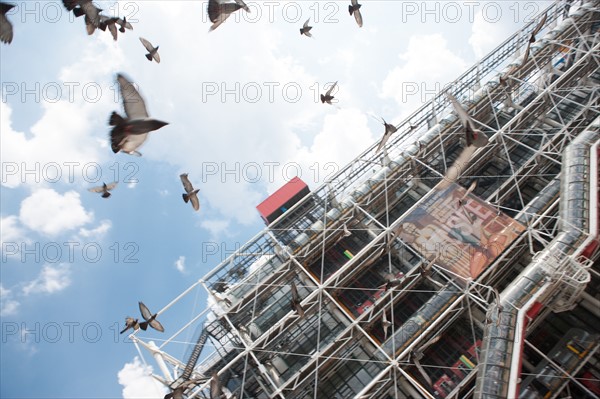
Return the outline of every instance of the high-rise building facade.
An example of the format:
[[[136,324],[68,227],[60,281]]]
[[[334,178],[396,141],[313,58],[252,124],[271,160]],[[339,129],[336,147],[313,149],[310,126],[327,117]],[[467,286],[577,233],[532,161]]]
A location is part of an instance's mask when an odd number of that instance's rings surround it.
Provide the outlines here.
[[[569,13],[570,2],[557,1],[404,121],[381,152],[370,146],[323,186],[311,190],[297,178],[257,207],[268,227],[174,300],[173,304],[200,287],[207,290],[212,306],[196,315],[159,347],[132,335],[136,345],[154,354],[156,377],[178,397],[215,398],[220,383],[224,397],[249,398],[567,398],[600,398],[600,269],[599,258],[600,54],[600,0],[578,2]],[[446,93],[453,95],[472,119],[475,130],[466,129]],[[484,134],[487,144],[479,146],[470,141]],[[185,353],[174,342],[191,341]],[[540,32],[530,39],[541,20]]]

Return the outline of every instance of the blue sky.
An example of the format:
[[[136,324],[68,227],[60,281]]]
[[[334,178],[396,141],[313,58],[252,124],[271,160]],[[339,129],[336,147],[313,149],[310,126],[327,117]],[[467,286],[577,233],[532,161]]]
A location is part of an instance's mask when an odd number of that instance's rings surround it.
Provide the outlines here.
[[[95,1],[106,15],[126,16],[134,28],[113,40],[107,31],[87,36],[83,20],[71,17],[59,2],[12,2],[19,6],[8,15],[14,26],[14,42],[0,45],[0,131],[2,172],[0,205],[2,250],[0,297],[2,330],[0,396],[4,398],[76,398],[162,397],[160,389],[147,382],[147,371],[125,334],[118,335],[127,315],[138,317],[137,301],[142,300],[153,311],[159,310],[264,227],[254,207],[296,173],[313,189],[382,136],[383,126],[370,116],[381,116],[395,124],[542,10],[549,2],[426,2],[362,1],[363,29],[347,13],[349,1],[247,2],[253,13],[235,15],[210,34],[205,1]],[[108,115],[123,108],[116,94],[115,75],[120,71],[138,84],[150,115],[171,124],[155,132],[141,148],[142,158],[112,153],[108,140]],[[200,290],[197,299],[166,313],[161,321],[171,333],[206,304],[206,294]],[[181,200],[182,186],[178,176],[185,171],[199,192],[201,210],[196,212]],[[139,36],[160,46],[161,64],[147,62]],[[86,189],[115,179],[120,182],[108,201]],[[335,106],[321,104],[316,97],[333,81],[338,81]],[[298,30],[309,16],[314,38],[301,37]],[[150,330],[144,334],[160,342],[161,334]]]

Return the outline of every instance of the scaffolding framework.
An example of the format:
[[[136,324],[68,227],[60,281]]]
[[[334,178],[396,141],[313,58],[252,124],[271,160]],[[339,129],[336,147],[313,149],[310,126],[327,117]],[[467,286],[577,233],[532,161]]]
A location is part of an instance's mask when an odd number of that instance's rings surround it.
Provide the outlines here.
[[[587,1],[567,16],[564,1],[557,1],[397,126],[398,131],[378,154],[376,142],[323,185],[318,187],[160,311],[165,312],[199,290],[207,291],[210,305],[158,346],[135,333],[131,336],[137,348],[151,352],[161,371],[154,377],[172,390],[181,387],[187,398],[210,398],[210,378],[217,372],[227,398],[423,398],[506,397],[521,378],[521,394],[557,397],[563,389],[578,389],[589,397],[598,397],[600,358],[598,354],[600,314],[591,311],[599,304],[600,268],[598,257],[598,143],[600,135],[600,0]],[[397,234],[407,218],[437,193],[465,147],[463,128],[446,96],[446,90],[458,99],[490,142],[473,152],[468,163],[459,163],[459,175],[450,182],[462,193],[475,180],[478,184],[470,195],[523,228],[494,256],[482,271],[470,279],[440,264],[440,255],[427,252]],[[560,208],[573,197],[564,185],[568,146],[584,134],[594,137],[582,162],[572,167],[587,182],[588,220],[569,225]],[[522,338],[518,367],[507,365],[507,383],[492,394],[478,369],[494,372],[489,333],[496,326],[510,325]],[[580,228],[582,238],[572,250],[547,259],[535,273],[540,279],[523,288],[520,277],[561,232]],[[578,362],[560,363],[560,346],[571,346],[580,344]],[[522,60],[532,31],[545,13],[548,17],[524,64]],[[506,302],[512,291],[524,288],[532,291],[526,303]],[[304,317],[292,308],[291,282],[297,286]],[[576,333],[565,327],[565,309],[577,316]],[[546,348],[544,341],[532,338],[531,331],[542,331],[557,348]],[[527,323],[523,327],[506,308],[512,306],[515,314],[526,313]],[[591,367],[591,378],[577,377]],[[182,342],[188,351],[181,357],[169,353],[181,353]]]

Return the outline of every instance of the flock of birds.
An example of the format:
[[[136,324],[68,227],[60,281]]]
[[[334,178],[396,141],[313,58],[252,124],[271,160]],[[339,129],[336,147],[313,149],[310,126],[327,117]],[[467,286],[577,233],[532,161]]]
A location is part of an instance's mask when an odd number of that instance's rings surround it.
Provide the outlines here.
[[[111,149],[115,153],[121,152],[132,155],[142,156],[138,149],[146,140],[150,132],[160,129],[170,123],[149,117],[144,99],[129,79],[119,72],[116,77],[125,115],[113,111],[109,117]],[[64,7],[78,17],[83,16],[88,35],[93,34],[97,28],[102,31],[108,30],[115,41],[119,32],[124,33],[128,30],[133,30],[133,26],[124,18],[106,16],[91,0],[63,0]],[[447,92],[447,97],[459,118],[464,130],[466,146],[453,165],[448,169],[444,180],[456,181],[452,169],[460,169],[462,162],[468,162],[475,149],[483,147],[489,142],[487,136],[477,129],[474,121],[460,104],[451,94]],[[209,0],[207,10],[212,25],[208,31],[216,29],[233,13],[241,9],[251,12],[243,0],[228,2],[224,0]],[[158,331],[164,332],[163,326],[143,303],[139,301],[139,310],[144,321],[140,322],[137,318],[127,317],[121,334],[130,329],[136,330],[140,329],[145,330],[149,326]],[[6,15],[15,5],[0,2],[0,41],[9,44],[13,41],[13,28]],[[532,32],[531,36],[521,63],[513,66],[500,79],[501,84],[508,87],[509,78],[527,63],[531,44],[535,42],[535,37],[546,22],[546,14]],[[184,203],[190,202],[195,212],[201,208],[198,197],[199,188],[195,190],[186,173],[182,173],[180,179],[185,191],[182,195]],[[385,145],[398,128],[381,118],[385,131],[376,149],[376,154],[385,151]],[[304,310],[296,285],[291,283],[291,310],[296,312],[300,318],[304,317]],[[160,63],[159,48],[140,36],[140,41],[148,53],[144,56],[151,62]],[[218,374],[214,373],[211,378],[210,399],[223,398],[223,390]],[[118,181],[89,189],[89,191],[101,194],[101,198],[110,198],[111,192],[117,187]],[[348,11],[355,19],[359,27],[363,27],[363,19],[360,11],[361,5],[357,0],[351,0]],[[380,287],[387,291],[402,284],[404,275],[389,275],[385,277],[386,283]],[[190,380],[170,392],[164,399],[180,399],[187,388],[198,381]],[[338,82],[335,82],[320,98],[322,103],[332,104],[333,94]],[[312,37],[309,17],[300,30],[301,35]],[[384,310],[382,324],[386,340],[391,323]],[[466,196],[474,190],[476,184],[474,181],[459,202],[459,206],[463,204]],[[392,232],[392,237],[399,234],[400,230]]]

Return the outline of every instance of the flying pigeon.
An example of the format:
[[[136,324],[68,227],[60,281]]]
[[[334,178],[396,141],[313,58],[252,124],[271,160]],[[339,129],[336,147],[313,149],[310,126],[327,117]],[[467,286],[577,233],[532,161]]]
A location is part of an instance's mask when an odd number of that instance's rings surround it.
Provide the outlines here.
[[[127,317],[125,320],[125,327],[121,332],[120,330],[120,334],[122,334],[126,331],[130,329],[138,330],[140,327],[139,322],[138,324],[138,319],[135,319],[131,317]]]
[[[380,287],[382,288],[386,291],[391,288],[398,286],[402,283],[404,275],[402,273],[397,277],[392,274],[386,274],[386,282]]]
[[[547,19],[547,14],[546,12],[538,24],[534,29],[531,34],[529,41],[530,43],[534,43],[536,40],[536,36],[543,27]]]
[[[105,182],[102,186],[100,186],[94,187],[89,189],[90,192],[101,193],[102,193],[102,198],[109,198],[111,195],[110,191],[114,189],[117,185],[117,182],[114,182],[107,185]]]
[[[348,236],[352,235],[352,234],[348,228],[347,227],[346,223],[344,223],[343,228],[343,235],[344,237],[348,237]]]
[[[198,211],[200,207],[199,201],[197,195],[200,190],[198,189],[194,190],[194,189],[188,178],[188,173],[180,174],[181,183],[182,181],[186,193],[182,195],[184,202],[187,203],[191,201],[194,210]]]
[[[453,96],[449,93],[446,93],[449,100],[450,101],[462,124],[465,129],[466,143],[468,147],[472,145],[477,148],[483,147],[488,144],[488,139],[486,135],[480,131],[476,129],[474,123],[472,119]]]
[[[301,305],[301,301],[298,293],[297,288],[294,282],[292,282],[291,285],[292,298],[291,301],[291,307],[297,312],[301,319],[302,318],[304,317],[304,310],[302,306]]]
[[[388,123],[382,118],[382,121],[384,125],[385,129],[384,135],[383,136],[376,150],[376,154],[377,152],[378,154],[385,145],[391,136],[393,134],[397,132],[397,127],[393,125]]]
[[[507,86],[508,78],[516,73],[517,71],[525,66],[529,58],[531,42],[528,42],[527,45],[523,58],[520,64],[516,65],[512,65],[508,71],[498,79],[501,85]]]
[[[219,377],[217,372],[214,372],[211,378],[210,383],[210,399],[222,399],[224,395],[223,390],[223,388]]]
[[[234,12],[242,8],[247,12],[250,12],[250,10],[244,2],[243,0],[236,0],[232,3],[226,3],[220,0],[209,0],[207,10],[210,21],[214,24],[210,27],[209,32],[215,30],[219,26]]]
[[[174,389],[173,388],[172,392],[168,393],[164,396],[164,399],[183,399],[183,395],[186,389],[187,389],[192,386],[199,384],[201,379],[200,378],[196,378],[196,379],[187,380],[183,382]]]
[[[120,151],[133,155],[141,156],[141,154],[135,150],[142,145],[147,138],[149,132],[159,129],[169,123],[158,120],[149,117],[143,99],[132,83],[121,74],[117,74],[117,80],[119,84],[121,96],[123,100],[126,118],[113,111],[109,120],[109,124],[113,127],[110,133],[112,150],[115,154]]]
[[[97,27],[98,29],[101,19],[100,13],[102,10],[94,5],[91,0],[63,0],[63,4],[68,11],[73,11],[74,15],[78,17],[85,15],[85,20],[86,28],[88,35],[92,35]]]
[[[458,200],[458,205],[460,206],[464,205],[464,202],[467,196],[475,189],[477,185],[477,181],[475,180],[474,180],[466,191],[464,195]]]
[[[160,63],[160,57],[157,51],[158,51],[159,46],[155,47],[147,40],[141,37],[139,39],[149,53],[145,55],[148,60],[152,61],[153,58],[157,63]]]
[[[359,27],[363,27],[363,22],[361,13],[360,12],[361,4],[359,4],[357,0],[351,0],[351,5],[348,6],[349,10],[349,14],[352,15],[354,14],[355,19]]]
[[[103,31],[105,31],[108,27],[108,29],[112,36],[115,41],[117,40],[117,34],[118,36],[116,24],[118,20],[118,18],[114,17],[109,17],[102,15],[100,17],[100,22],[98,28]]]
[[[164,332],[164,328],[160,322],[156,320],[157,314],[152,315],[149,309],[140,301],[139,306],[140,311],[145,321],[138,324],[140,328],[145,331],[149,325],[157,331]]]
[[[12,9],[16,5],[0,2],[0,41],[7,44],[11,44],[13,37],[13,27],[11,23],[6,16],[6,13]]]
[[[321,94],[320,97],[322,103],[327,103],[332,105],[331,100],[335,98],[335,97],[331,95],[332,91],[333,91],[337,84],[337,80],[328,90],[325,94],[326,95]]]
[[[307,36],[308,37],[312,37],[312,35],[310,32],[310,31],[312,28],[313,27],[308,25],[310,20],[310,19],[311,18],[307,19],[303,26],[304,27],[300,29],[300,34],[303,35],[303,34]]]
[[[119,30],[122,33],[126,32],[125,31],[125,29],[133,30],[133,29],[132,25],[128,22],[126,21],[126,17],[125,17],[122,19],[118,18],[116,22],[120,27]]]
[[[384,340],[387,340],[388,332],[389,327],[393,324],[391,322],[387,320],[387,318],[385,310],[384,310],[383,314],[382,325],[384,332]]]

